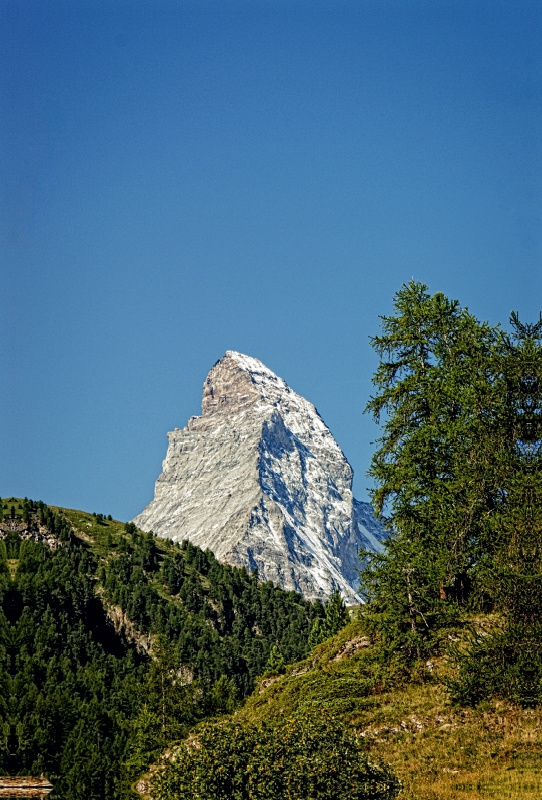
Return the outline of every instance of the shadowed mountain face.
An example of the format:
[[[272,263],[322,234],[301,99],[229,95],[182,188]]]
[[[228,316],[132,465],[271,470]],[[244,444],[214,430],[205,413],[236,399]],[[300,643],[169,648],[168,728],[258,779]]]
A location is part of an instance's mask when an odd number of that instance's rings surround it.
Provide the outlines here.
[[[190,418],[186,427],[168,434],[169,446],[152,502],[133,520],[139,528],[176,540],[187,539],[198,546],[211,549],[220,561],[257,570],[261,578],[302,593],[308,599],[325,599],[338,587],[347,603],[359,602],[357,591],[358,548],[377,550],[385,532],[368,505],[352,499],[352,469],[315,407],[257,360],[229,350],[212,368],[203,386],[202,416]]]

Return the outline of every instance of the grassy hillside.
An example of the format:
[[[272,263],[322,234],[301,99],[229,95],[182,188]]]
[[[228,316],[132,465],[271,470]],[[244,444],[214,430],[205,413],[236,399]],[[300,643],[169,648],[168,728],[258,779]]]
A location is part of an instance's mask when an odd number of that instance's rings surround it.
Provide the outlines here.
[[[287,717],[300,708],[323,707],[363,737],[370,757],[387,762],[403,783],[405,800],[472,800],[483,797],[542,798],[542,710],[522,710],[501,702],[485,703],[474,709],[452,707],[442,680],[448,669],[445,659],[434,660],[419,681],[406,680],[399,670],[396,674],[379,660],[378,648],[368,643],[361,622],[352,622],[335,637],[321,645],[305,660],[287,667],[285,674],[265,678],[237,715],[238,719],[252,722]]]
[[[93,514],[12,498],[1,503],[4,517],[0,529],[0,773],[45,773],[55,784],[54,796],[75,800],[79,797],[116,800],[131,795],[130,785],[169,742],[183,738],[197,721],[231,711],[239,700],[251,692],[256,678],[264,671],[273,647],[289,662],[305,655],[312,620],[323,613],[321,605],[308,603],[301,596],[258,581],[257,575],[218,563],[212,554],[186,543],[180,546],[137,530],[134,526]]]

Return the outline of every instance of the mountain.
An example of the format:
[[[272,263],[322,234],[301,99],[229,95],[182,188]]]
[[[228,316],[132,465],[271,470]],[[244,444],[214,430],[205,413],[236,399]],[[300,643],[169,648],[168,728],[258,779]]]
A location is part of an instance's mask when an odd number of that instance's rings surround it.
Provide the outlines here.
[[[298,394],[258,360],[230,350],[212,367],[203,386],[202,415],[190,417],[187,427],[168,433],[169,445],[162,472],[157,481],[153,501],[132,521],[141,529],[175,541],[188,540],[202,548],[209,548],[221,562],[258,570],[260,578],[301,593],[308,599],[325,599],[337,587],[347,603],[359,603],[357,572],[359,547],[376,551],[386,534],[368,504],[355,501],[352,494],[353,470],[314,406]]]

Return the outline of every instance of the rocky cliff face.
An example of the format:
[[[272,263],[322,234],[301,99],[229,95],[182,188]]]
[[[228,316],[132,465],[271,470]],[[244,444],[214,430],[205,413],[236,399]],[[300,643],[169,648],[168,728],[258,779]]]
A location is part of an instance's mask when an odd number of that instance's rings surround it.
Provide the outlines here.
[[[154,499],[134,521],[142,530],[153,530],[157,535],[176,540],[188,539],[198,546],[211,549],[220,561],[257,570],[261,578],[300,592],[308,599],[327,598],[336,586],[348,603],[360,602],[356,590],[359,547],[377,550],[385,534],[368,504],[354,500],[351,491],[353,472],[345,457],[313,405],[297,394],[258,360],[230,351],[212,368],[203,386],[202,416],[190,418],[185,428],[168,433],[169,445],[162,473],[156,483]]]

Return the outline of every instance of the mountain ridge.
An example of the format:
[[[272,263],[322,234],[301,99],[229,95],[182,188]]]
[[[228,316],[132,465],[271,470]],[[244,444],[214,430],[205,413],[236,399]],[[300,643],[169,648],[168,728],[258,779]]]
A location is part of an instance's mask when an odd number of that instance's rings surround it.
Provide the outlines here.
[[[257,570],[262,579],[302,593],[308,599],[326,599],[337,587],[348,604],[361,602],[357,589],[358,549],[378,550],[386,533],[368,505],[354,500],[352,492],[353,470],[314,405],[291,389],[284,380],[255,358],[229,350],[209,371],[203,386],[201,416],[192,416],[183,430],[177,428],[168,434],[169,446],[151,503],[133,521],[140,528],[177,541],[187,539],[198,546],[211,549],[220,561]]]

